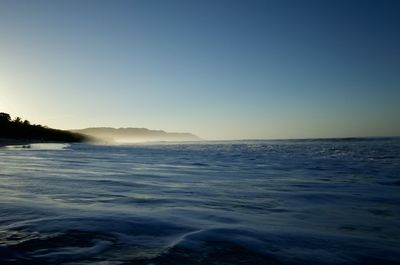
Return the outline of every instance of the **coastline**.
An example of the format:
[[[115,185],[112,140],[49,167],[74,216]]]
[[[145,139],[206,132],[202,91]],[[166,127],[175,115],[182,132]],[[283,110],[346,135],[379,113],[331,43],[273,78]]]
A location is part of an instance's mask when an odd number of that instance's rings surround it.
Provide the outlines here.
[[[66,143],[62,141],[47,141],[31,139],[32,140],[26,139],[16,139],[0,138],[0,148],[16,145],[26,145],[40,143]]]
[[[34,141],[24,140],[14,139],[0,138],[0,148],[12,145],[22,145],[27,144],[34,143]]]

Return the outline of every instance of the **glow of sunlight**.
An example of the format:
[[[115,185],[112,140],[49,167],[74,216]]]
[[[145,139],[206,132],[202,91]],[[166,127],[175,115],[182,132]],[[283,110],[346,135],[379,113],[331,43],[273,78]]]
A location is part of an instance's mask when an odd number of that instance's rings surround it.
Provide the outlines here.
[[[14,98],[9,96],[9,92],[8,94],[4,89],[5,85],[3,81],[2,83],[0,79],[0,112],[5,112],[11,114],[12,116],[17,115],[23,111],[23,104],[22,104],[14,99]]]
[[[0,91],[0,112],[4,112],[8,110],[11,104],[9,99],[6,94],[2,91]],[[1,82],[0,84],[0,87],[3,86]]]

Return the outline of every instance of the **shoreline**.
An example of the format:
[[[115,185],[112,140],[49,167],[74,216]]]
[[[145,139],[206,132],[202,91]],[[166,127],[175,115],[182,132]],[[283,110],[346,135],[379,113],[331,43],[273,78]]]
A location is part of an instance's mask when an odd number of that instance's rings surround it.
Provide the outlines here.
[[[27,145],[41,143],[66,143],[68,142],[58,141],[49,141],[30,139],[32,140],[26,139],[16,139],[0,138],[0,148],[17,145]]]
[[[34,141],[24,140],[14,139],[0,138],[0,148],[3,147],[14,145],[22,145],[34,143]]]

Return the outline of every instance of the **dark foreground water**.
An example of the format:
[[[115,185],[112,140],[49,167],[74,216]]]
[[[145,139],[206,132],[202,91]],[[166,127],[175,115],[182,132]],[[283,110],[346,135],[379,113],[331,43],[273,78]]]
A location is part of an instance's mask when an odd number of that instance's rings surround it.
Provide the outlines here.
[[[68,145],[33,145],[31,149],[0,148],[0,264],[117,264],[189,264],[361,264],[400,264],[400,138],[388,139],[318,140],[310,141],[261,141],[166,145],[106,146],[78,144]]]

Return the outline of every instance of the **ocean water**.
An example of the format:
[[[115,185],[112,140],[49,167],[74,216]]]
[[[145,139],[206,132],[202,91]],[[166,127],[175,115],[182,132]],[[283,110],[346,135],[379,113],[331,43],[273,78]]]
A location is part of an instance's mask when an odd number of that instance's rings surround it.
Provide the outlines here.
[[[188,144],[160,144],[116,146],[79,144],[63,144],[33,145],[29,148],[12,147],[0,149],[0,264],[96,264],[100,265],[139,264],[153,265],[162,264],[225,264],[400,264],[400,138],[376,139],[208,142]]]

